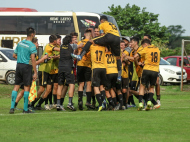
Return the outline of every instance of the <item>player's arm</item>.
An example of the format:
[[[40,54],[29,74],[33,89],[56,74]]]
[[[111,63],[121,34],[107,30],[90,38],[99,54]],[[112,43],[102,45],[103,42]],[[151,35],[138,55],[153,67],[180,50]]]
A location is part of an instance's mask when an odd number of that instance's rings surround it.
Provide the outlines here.
[[[60,52],[60,48],[56,47],[53,47],[52,51],[56,51]]]
[[[138,53],[134,55],[134,58],[137,59],[141,57],[141,56],[145,56],[146,52],[146,48],[144,48],[144,49],[138,52],[136,52]]]
[[[34,71],[33,80],[36,80],[37,79],[37,75],[36,66],[35,54],[31,54],[31,58],[32,66]]]
[[[48,54],[45,55],[40,59],[37,61],[36,60],[36,65],[39,65],[40,63],[44,63],[44,60],[48,58]]]
[[[17,46],[16,49],[15,49],[13,54],[13,58],[17,59]]]
[[[98,26],[101,37],[102,36],[105,34],[103,30],[103,23]]]

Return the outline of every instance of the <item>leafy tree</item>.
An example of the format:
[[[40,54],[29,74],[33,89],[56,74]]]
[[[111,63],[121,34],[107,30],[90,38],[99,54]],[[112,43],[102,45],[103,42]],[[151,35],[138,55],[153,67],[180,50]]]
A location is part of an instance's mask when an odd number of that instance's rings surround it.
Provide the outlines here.
[[[109,7],[109,11],[105,12],[102,13],[105,14],[113,16],[116,20],[120,30],[122,36],[138,36],[141,38],[142,38],[144,34],[149,34],[152,36],[152,40],[157,41],[155,42],[167,43],[170,35],[169,33],[166,33],[167,27],[163,26],[160,26],[160,24],[158,21],[158,14],[151,13],[149,12],[145,12],[146,8],[143,8],[141,11],[140,7],[139,7],[135,5],[130,6],[128,3],[123,9],[120,5],[118,6],[111,5],[113,6]]]
[[[170,33],[171,35],[169,39],[168,47],[169,46],[171,48],[175,48],[181,46],[181,42],[179,42],[179,40],[181,36],[185,31],[185,29],[183,29],[181,25],[170,25],[167,29],[167,33]]]

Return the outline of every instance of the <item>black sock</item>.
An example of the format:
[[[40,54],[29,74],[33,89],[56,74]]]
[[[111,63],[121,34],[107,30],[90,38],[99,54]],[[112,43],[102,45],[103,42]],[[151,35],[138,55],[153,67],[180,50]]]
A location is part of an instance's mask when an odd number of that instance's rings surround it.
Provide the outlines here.
[[[119,102],[119,98],[120,99],[117,93],[116,94],[116,101]]]
[[[78,102],[83,101],[83,91],[78,91]]]
[[[143,97],[143,95],[139,95],[139,103],[142,103]]]
[[[37,106],[37,107],[41,107],[41,103],[42,105],[43,103],[44,102],[46,98],[45,99],[41,98],[38,103]]]
[[[69,104],[72,105],[72,101],[73,97],[69,97]]]
[[[91,103],[91,100],[92,92],[86,92],[87,98],[87,103]]]
[[[160,100],[160,95],[155,95],[157,96],[157,100]]]
[[[117,66],[118,72],[118,76],[121,76],[121,70],[122,64],[121,63],[121,59],[117,59]]]
[[[15,102],[15,106],[13,107],[15,107],[19,104]]]
[[[59,99],[57,99],[57,105],[61,105],[61,100]]]
[[[63,105],[64,99],[65,98],[61,98],[61,105]]]
[[[153,98],[151,102],[155,105],[157,105],[157,103],[154,98]]]
[[[96,101],[95,100],[95,96],[92,96],[92,100],[94,104]]]
[[[52,91],[51,91],[48,96],[47,98],[48,98],[50,104],[52,104]]]
[[[144,101],[145,99],[145,104],[147,104],[148,98],[148,94],[146,92],[143,97]]]
[[[105,90],[104,90],[102,91],[101,92],[101,98],[103,102],[105,98]]]
[[[43,99],[45,100],[45,105],[49,104],[48,103],[48,95],[47,98]]]
[[[114,105],[117,105],[116,97],[112,98],[112,99],[114,103]]]
[[[126,106],[126,99],[127,93],[122,93],[123,95],[123,105]]]
[[[154,94],[152,93],[148,93],[148,101],[152,101],[153,97]]]
[[[34,107],[35,103],[40,99],[36,98],[35,99],[32,103],[31,101],[31,107]]]
[[[107,99],[110,105],[114,108],[115,107],[115,103],[114,103],[112,98],[111,97],[107,98]]]
[[[103,102],[101,98],[101,94],[96,94],[96,98],[99,104],[99,106],[102,106],[102,102]]]
[[[54,104],[57,104],[57,95],[55,94],[53,94],[54,102]]]
[[[120,106],[123,106],[123,95],[121,94],[118,95]]]
[[[132,100],[132,96],[129,96],[128,100],[128,104],[129,106],[131,102],[132,104],[131,98]]]
[[[82,58],[84,56],[89,49],[92,44],[92,43],[88,41],[82,49],[81,54],[80,54]]]
[[[132,94],[131,98],[131,101],[132,105],[135,105],[134,99]]]

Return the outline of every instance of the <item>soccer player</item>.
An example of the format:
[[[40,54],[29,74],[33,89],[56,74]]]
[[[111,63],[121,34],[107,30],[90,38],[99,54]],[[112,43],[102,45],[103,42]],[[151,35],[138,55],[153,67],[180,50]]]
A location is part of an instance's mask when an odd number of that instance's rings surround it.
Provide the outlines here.
[[[94,109],[94,108],[91,104],[91,98],[92,94],[91,85],[91,60],[90,51],[83,56],[81,60],[77,62],[77,77],[79,86],[78,89],[78,104],[79,110],[83,110],[83,89],[86,81],[86,90],[87,100],[85,105],[90,108]],[[92,35],[91,30],[87,29],[86,29],[84,33],[85,39],[84,39],[78,43],[80,45],[82,42],[84,46],[92,37]],[[82,48],[79,48],[78,51],[79,55],[82,50]]]
[[[113,23],[109,22],[108,23],[108,18],[104,15],[100,17],[100,22],[99,29],[101,34],[102,35],[98,37],[88,41],[84,47],[80,55],[76,55],[72,54],[72,57],[77,58],[77,60],[81,60],[82,58],[87,52],[92,44],[96,44],[102,46],[107,46],[111,47],[111,51],[114,56],[116,56],[117,62],[118,75],[117,82],[120,83],[121,81],[121,66],[120,49],[120,37],[119,32],[117,28]]]
[[[155,88],[156,92],[157,100],[157,104],[160,105],[161,105],[160,100],[160,90],[159,77],[159,72],[158,75]],[[151,36],[149,34],[145,34],[143,38],[144,39],[149,39],[151,42]]]
[[[58,83],[57,100],[57,111],[63,111],[63,109],[61,107],[61,96],[63,87],[65,83],[68,84],[69,88],[68,95],[69,93],[69,102],[67,106],[67,108],[68,108],[73,111],[77,111],[76,110],[73,105],[72,101],[74,93],[75,83],[75,77],[73,73],[73,60],[71,56],[71,52],[72,53],[77,49],[77,45],[75,44],[71,44],[72,42],[72,36],[70,35],[65,35],[67,36],[63,38],[63,43],[60,48],[60,58],[58,68],[59,66],[58,79]]]
[[[117,81],[118,69],[117,71],[116,57],[110,52],[112,51],[109,51],[105,53],[105,59],[106,71],[107,81],[109,85],[108,84],[106,89],[105,93],[106,91],[106,96],[109,103],[112,107],[112,109],[117,110],[119,109],[116,107],[117,103],[115,91],[114,92],[115,88],[118,95],[120,106],[119,110],[120,109],[123,110],[125,109],[123,105],[123,96],[121,92],[121,84],[117,84],[116,81]]]
[[[95,45],[91,45],[90,48],[91,57],[92,67],[92,85],[94,89],[94,93],[99,104],[99,107],[98,111],[102,111],[102,103],[103,101],[101,97],[100,86],[101,85],[107,86],[106,85],[106,79],[107,81],[106,74],[106,68],[104,60],[105,60],[105,47],[103,46]]]
[[[139,105],[138,110],[142,110],[143,108],[142,100],[143,98],[145,87],[149,85],[147,84],[150,84],[150,87],[148,95],[148,100],[147,105],[145,109],[148,110],[150,110],[151,104],[152,98],[153,100],[154,91],[154,87],[156,83],[157,78],[159,70],[160,55],[160,51],[159,48],[151,44],[150,40],[146,39],[144,39],[141,43],[142,47],[143,45],[143,50],[139,51],[138,53],[134,55],[134,58],[142,57],[143,56],[145,57],[145,61],[141,81],[139,92]]]
[[[56,47],[57,43],[57,36],[55,35],[50,35],[49,38],[49,42],[45,47],[43,54],[43,56],[47,54],[49,56],[48,60],[45,60],[45,62],[40,64],[39,71],[38,70],[39,83],[40,87],[37,93],[37,98],[31,103],[31,107],[33,108],[35,103],[36,103],[43,92],[45,91],[44,95],[41,97],[36,107],[37,110],[42,110],[41,105],[45,100],[51,91],[52,87],[52,75],[51,77],[50,72],[53,66],[52,67],[53,61],[53,55],[54,57],[53,51],[60,51],[60,48]]]
[[[15,99],[16,101],[18,91],[21,83],[24,83],[24,106],[23,113],[30,113],[32,112],[28,110],[28,98],[32,79],[35,80],[37,79],[37,75],[36,66],[35,55],[37,52],[36,47],[32,42],[32,40],[35,36],[35,30],[31,27],[30,27],[26,29],[27,37],[26,39],[19,42],[14,52],[13,57],[16,56],[17,56],[17,63],[15,79],[15,85],[13,90],[12,93],[11,108],[9,113],[12,114],[14,113]],[[34,73],[33,78],[32,75],[32,67],[34,71]],[[32,65],[29,65],[29,62],[31,58]]]
[[[22,89],[19,93],[16,99],[15,104],[15,109],[17,106],[19,101],[20,101],[24,94],[24,85],[25,84],[21,83],[20,89]],[[36,56],[35,60],[36,58],[36,65],[38,65],[43,62],[44,62],[44,60],[48,58],[48,55],[46,55],[42,58],[40,60],[38,56]],[[38,43],[38,39],[37,38],[33,38],[32,41],[36,47],[37,49],[39,45]],[[17,59],[17,56],[15,56],[13,57]],[[31,61],[30,59],[29,63],[32,64],[30,63]]]
[[[52,63],[53,67],[50,72],[49,75],[50,73],[53,83],[52,88],[50,93],[46,99],[45,102],[45,106],[43,107],[47,110],[51,110],[52,108],[56,108],[57,100],[57,96],[58,80],[58,66],[60,54],[61,53],[57,51],[53,51],[53,57],[54,55],[53,61]],[[61,42],[61,36],[57,34],[56,33],[57,38],[57,42],[56,47],[60,48]],[[54,99],[54,104],[52,104],[52,94]],[[48,105],[48,104],[48,99],[50,103],[50,105]]]

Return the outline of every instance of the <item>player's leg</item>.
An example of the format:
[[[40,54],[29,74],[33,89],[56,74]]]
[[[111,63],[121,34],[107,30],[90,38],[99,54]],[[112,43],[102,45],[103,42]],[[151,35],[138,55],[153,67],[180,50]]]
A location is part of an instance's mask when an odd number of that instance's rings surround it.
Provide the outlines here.
[[[79,110],[83,110],[83,94],[84,82],[79,82],[78,91],[78,106]]]
[[[159,79],[159,75],[157,78],[155,89],[156,90],[157,102],[160,106],[161,105],[160,100],[160,88]]]
[[[73,111],[77,111],[76,110],[73,105],[72,101],[74,93],[75,85],[73,84],[69,84],[69,89],[68,93],[69,97],[69,102],[67,106],[67,108],[68,108]]]
[[[106,95],[104,87],[104,85],[100,85],[101,98],[103,102],[102,106],[104,110],[105,108],[106,110]]]
[[[62,93],[63,85],[58,85],[57,94],[57,107],[56,105],[57,111],[64,111],[64,109],[62,109],[61,105],[62,107],[61,102],[61,97]]]
[[[24,95],[24,88],[19,92],[19,94],[17,95],[16,101],[15,101],[15,107],[14,108],[16,108],[18,104],[18,103]],[[23,86],[24,87],[24,86]]]
[[[91,103],[92,93],[91,81],[87,81],[86,84],[87,85],[86,90],[87,100],[85,105],[89,108],[94,109],[95,109],[94,105],[93,107]]]
[[[109,89],[105,91],[106,97],[109,103],[108,110],[112,110],[116,107],[115,106],[113,99],[111,95],[111,91],[110,93],[111,90]],[[114,96],[113,93],[112,95]]]

